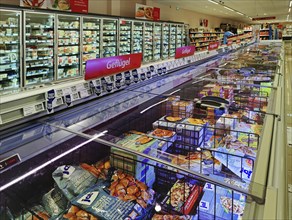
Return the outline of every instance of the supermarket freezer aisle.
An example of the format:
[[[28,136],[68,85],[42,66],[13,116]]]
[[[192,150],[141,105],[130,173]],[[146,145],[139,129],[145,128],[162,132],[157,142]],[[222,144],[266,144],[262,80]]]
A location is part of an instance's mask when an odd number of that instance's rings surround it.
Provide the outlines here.
[[[285,42],[285,92],[286,96],[285,99],[285,114],[287,129],[287,139],[291,141],[292,123],[292,43],[291,41],[289,42]],[[289,208],[289,219],[292,219],[292,166],[292,145],[287,145],[287,169],[288,191],[289,191],[288,196],[289,202],[288,200]]]

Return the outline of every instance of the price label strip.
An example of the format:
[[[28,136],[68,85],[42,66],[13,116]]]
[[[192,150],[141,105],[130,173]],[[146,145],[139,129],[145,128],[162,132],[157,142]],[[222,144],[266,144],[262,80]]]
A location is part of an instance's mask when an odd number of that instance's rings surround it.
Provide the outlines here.
[[[7,168],[12,166],[17,163],[21,161],[19,154],[15,154],[7,158],[4,158],[6,159],[0,161],[0,170],[2,170],[7,169]]]

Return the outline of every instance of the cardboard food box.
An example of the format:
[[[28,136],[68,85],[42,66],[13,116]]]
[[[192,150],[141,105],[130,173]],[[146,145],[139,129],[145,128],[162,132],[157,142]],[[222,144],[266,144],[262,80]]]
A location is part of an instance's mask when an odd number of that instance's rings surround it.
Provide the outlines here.
[[[205,190],[205,191],[201,200],[199,204],[198,213],[197,212],[199,219],[210,220],[216,219],[223,220],[227,220],[232,219],[237,220],[242,219],[243,214],[245,206],[245,201],[239,200],[235,198],[232,199],[232,195],[228,190],[224,190],[222,187],[220,191],[220,189],[216,190],[216,195],[214,191],[210,190]]]
[[[162,203],[168,205],[173,210],[177,212],[179,212],[186,215],[190,214],[202,191],[202,187],[187,181],[179,180],[175,182],[175,183],[170,190],[165,198]]]
[[[148,134],[147,135],[156,139],[159,140],[158,149],[158,150],[165,151],[170,147],[171,147],[176,140],[177,138],[176,132],[170,130],[157,128],[153,131],[152,131]]]
[[[139,179],[144,176],[147,171],[147,167],[151,166],[156,164],[156,162],[150,160],[144,157],[129,153],[119,149],[111,148],[112,155],[111,160],[114,167],[122,169],[135,174],[135,177]],[[157,157],[157,150],[159,142],[158,140],[151,137],[145,135],[135,134],[127,134],[123,139],[117,141],[117,144],[122,146],[128,148],[147,154],[154,157]],[[147,141],[145,144],[138,141]]]
[[[159,128],[168,130],[172,131],[176,131],[176,129],[177,123],[181,121],[182,120],[177,120],[180,118],[178,118],[171,117],[169,118],[174,120],[166,120],[170,117],[167,116],[164,116],[162,117],[158,120],[154,122],[153,121],[152,127],[153,125],[153,129]]]

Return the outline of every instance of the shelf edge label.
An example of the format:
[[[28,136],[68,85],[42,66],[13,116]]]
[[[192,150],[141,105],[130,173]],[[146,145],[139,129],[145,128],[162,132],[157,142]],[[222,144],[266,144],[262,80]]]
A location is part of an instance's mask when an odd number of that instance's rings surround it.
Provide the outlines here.
[[[180,47],[176,49],[175,55],[175,59],[186,57],[194,55],[195,51],[195,46],[183,46],[185,47]]]
[[[103,77],[112,75],[118,73],[124,72],[130,70],[135,69],[140,67],[142,62],[142,53],[138,53],[136,54],[132,54],[119,56],[100,58],[89,60],[86,63],[85,80],[86,80]]]

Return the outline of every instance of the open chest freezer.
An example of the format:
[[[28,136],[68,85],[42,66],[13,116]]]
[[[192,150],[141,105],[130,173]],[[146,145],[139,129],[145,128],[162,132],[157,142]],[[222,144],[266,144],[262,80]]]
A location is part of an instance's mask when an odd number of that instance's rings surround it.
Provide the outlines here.
[[[277,202],[285,203],[280,191],[275,190],[276,184],[271,175],[277,172],[277,166],[273,166],[275,155],[275,147],[279,133],[276,133],[279,120],[279,97],[281,97],[279,60],[280,52],[278,47],[254,46],[240,53],[230,54],[209,65],[194,67],[192,73],[200,72],[200,74],[189,74],[183,85],[176,84],[165,77],[164,84],[155,84],[151,91],[140,88],[126,90],[127,99],[121,99],[103,109],[99,106],[98,114],[80,119],[83,115],[77,112],[71,119],[55,117],[41,122],[43,139],[39,144],[55,143],[56,147],[39,154],[22,164],[28,169],[25,173],[4,173],[3,177],[12,180],[1,186],[1,219],[181,219],[244,219],[284,216],[285,207],[272,207]],[[130,105],[134,107],[120,115],[115,116],[115,112]],[[100,122],[96,127],[88,126],[93,120]],[[139,103],[143,98],[147,102]],[[169,89],[164,93],[164,86]],[[37,147],[35,142],[30,147]],[[277,200],[270,199],[277,195]]]

